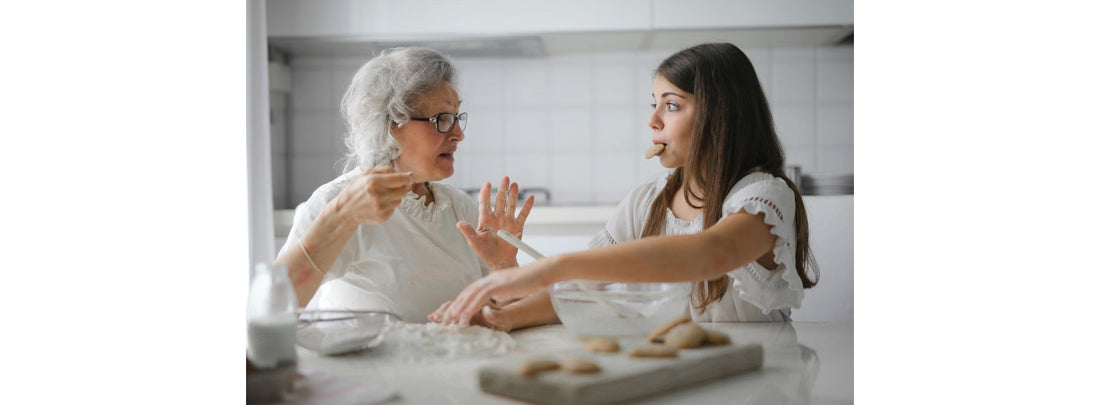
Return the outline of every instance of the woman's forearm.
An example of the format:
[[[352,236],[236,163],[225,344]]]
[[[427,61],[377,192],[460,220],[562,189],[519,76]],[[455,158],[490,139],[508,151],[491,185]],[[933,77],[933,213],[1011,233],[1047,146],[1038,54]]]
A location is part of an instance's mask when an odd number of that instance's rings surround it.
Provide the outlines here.
[[[329,202],[300,239],[301,246],[295,241],[288,240],[292,245],[275,262],[287,265],[289,276],[294,286],[298,299],[299,306],[305,306],[320,287],[324,275],[329,271],[339,255],[358,227],[357,223],[341,213],[339,202],[334,200]],[[303,246],[308,253],[308,258],[302,250]]]

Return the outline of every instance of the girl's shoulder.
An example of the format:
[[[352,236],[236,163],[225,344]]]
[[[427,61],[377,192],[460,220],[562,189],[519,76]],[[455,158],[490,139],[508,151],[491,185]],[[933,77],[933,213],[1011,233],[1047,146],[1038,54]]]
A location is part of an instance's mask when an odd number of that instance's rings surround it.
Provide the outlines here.
[[[746,175],[736,182],[727,195],[727,198],[735,195],[744,194],[752,194],[765,193],[772,194],[777,193],[781,194],[790,193],[793,198],[793,193],[786,181],[782,178],[778,177],[766,172],[758,171]]]
[[[744,209],[752,213],[764,211],[768,211],[775,214],[780,223],[794,218],[796,206],[796,196],[794,192],[784,179],[764,172],[756,172],[748,175],[739,180],[727,195],[723,205],[723,210],[727,213],[734,213]]]

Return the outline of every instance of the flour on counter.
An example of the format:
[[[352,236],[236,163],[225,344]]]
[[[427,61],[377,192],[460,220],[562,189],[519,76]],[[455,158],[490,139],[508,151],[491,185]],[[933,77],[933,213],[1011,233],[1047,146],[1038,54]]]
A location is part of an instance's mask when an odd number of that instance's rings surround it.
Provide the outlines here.
[[[479,326],[459,327],[452,325],[446,326],[438,323],[414,324],[397,321],[387,325],[383,331],[380,344],[371,350],[378,358],[405,362],[428,363],[443,360],[490,357],[504,355],[516,347],[516,343],[509,334]]]

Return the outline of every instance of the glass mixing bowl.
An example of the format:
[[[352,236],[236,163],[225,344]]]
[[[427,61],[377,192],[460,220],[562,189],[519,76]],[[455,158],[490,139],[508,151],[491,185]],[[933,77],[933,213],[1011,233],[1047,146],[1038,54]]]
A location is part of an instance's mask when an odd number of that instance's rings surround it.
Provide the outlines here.
[[[572,280],[554,284],[549,290],[553,307],[564,326],[573,333],[584,336],[644,336],[661,324],[679,316],[687,315],[692,283],[621,283]]]
[[[360,351],[372,347],[378,343],[379,337],[386,324],[401,320],[397,315],[383,311],[337,310],[313,310],[301,312],[298,319],[297,344],[308,349],[327,355],[336,355]]]

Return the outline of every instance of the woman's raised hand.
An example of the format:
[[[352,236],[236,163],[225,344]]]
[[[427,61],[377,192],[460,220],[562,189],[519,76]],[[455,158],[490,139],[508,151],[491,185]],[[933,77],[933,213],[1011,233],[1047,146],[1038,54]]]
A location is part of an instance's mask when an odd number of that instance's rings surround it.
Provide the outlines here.
[[[392,167],[364,169],[362,174],[353,178],[336,199],[339,214],[349,218],[359,224],[376,224],[384,222],[390,217],[405,195],[412,190],[412,177],[411,172],[395,172]]]
[[[519,187],[517,183],[512,183],[506,175],[501,181],[495,200],[495,204],[490,207],[490,198],[491,188],[490,183],[486,182],[481,189],[479,196],[479,212],[478,225],[476,229],[469,223],[463,220],[457,223],[458,228],[466,238],[469,245],[491,268],[496,269],[516,266],[517,249],[495,235],[496,231],[502,229],[516,236],[521,237],[525,222],[534,202],[534,196],[528,196],[518,214],[516,214],[517,199]]]

